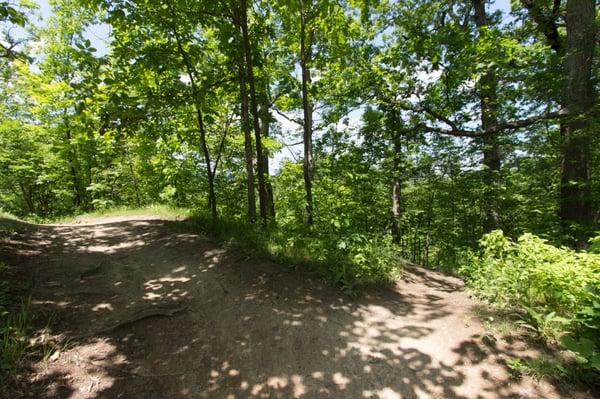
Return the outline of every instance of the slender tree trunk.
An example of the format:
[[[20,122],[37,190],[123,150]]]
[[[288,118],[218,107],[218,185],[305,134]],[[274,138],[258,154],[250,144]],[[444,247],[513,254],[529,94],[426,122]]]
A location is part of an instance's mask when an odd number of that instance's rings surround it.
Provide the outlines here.
[[[177,47],[184,64],[190,83],[192,89],[193,101],[196,112],[197,123],[198,127],[200,142],[200,149],[204,156],[205,163],[207,172],[208,186],[209,191],[208,196],[208,205],[211,212],[211,219],[214,226],[217,222],[218,216],[217,210],[216,195],[214,187],[214,174],[212,171],[210,156],[206,140],[206,133],[204,123],[200,97],[200,93],[196,84],[195,72],[188,55],[183,47],[182,42],[174,23],[172,29],[176,39]],[[174,11],[171,7],[171,12],[174,17]]]
[[[304,212],[304,223],[307,225],[313,225],[313,209],[312,180],[314,169],[312,138],[312,128],[313,106],[309,97],[309,89],[311,81],[309,62],[312,56],[311,52],[312,42],[312,30],[306,44],[307,35],[306,28],[306,13],[304,0],[299,0],[300,10],[300,63],[302,74],[302,93],[303,113],[304,117],[303,124],[303,136],[304,152],[303,169],[306,197],[306,202]]]
[[[263,153],[263,169],[265,173],[266,179],[267,208],[269,218],[273,221],[275,220],[275,210],[273,189],[270,178],[269,167],[269,156],[268,151],[264,150]],[[266,94],[260,108],[261,122],[261,133],[263,138],[268,138],[270,134],[270,129],[271,117],[269,113],[269,106]],[[265,88],[265,94],[267,89],[269,88]]]
[[[214,175],[211,168],[210,154],[206,142],[206,134],[203,120],[203,116],[200,104],[197,103],[200,100],[196,100],[196,114],[200,138],[200,146],[203,153],[207,170],[207,175],[209,192],[208,199],[208,205],[211,211],[211,219],[214,226],[217,222],[218,216],[217,208],[216,195],[214,185]]]
[[[400,243],[402,239],[401,216],[401,191],[402,187],[401,172],[400,168],[402,167],[402,150],[400,132],[394,132],[393,143],[393,166],[392,189],[392,205],[391,209],[392,217],[392,221],[391,230],[393,242]]]
[[[19,186],[21,190],[23,197],[24,200],[28,208],[30,214],[34,214],[35,213],[35,209],[34,202],[32,198],[32,195],[31,190],[26,189],[23,183],[19,183]]]
[[[71,129],[66,118],[67,118],[67,110],[65,109],[64,113],[66,133],[66,144],[68,147],[68,156],[69,168],[71,176],[72,181],[74,198],[73,200],[75,207],[81,207],[82,203],[83,196],[81,192],[81,184],[75,167],[76,157],[74,152],[71,147],[72,146],[71,141],[72,137],[71,133]]]
[[[499,195],[501,158],[498,133],[483,136],[483,152],[484,176],[486,188],[484,194],[484,230],[487,232],[500,228]],[[494,71],[490,69],[481,77],[478,83],[481,111],[481,117],[482,129],[484,130],[497,124],[497,79]],[[478,28],[484,28],[488,26],[488,22],[485,7],[485,0],[473,0],[475,16],[475,21]]]
[[[125,153],[131,176],[133,184],[135,194],[136,198],[136,203],[139,208],[141,205],[140,195],[139,190],[139,186],[138,181],[133,168],[133,163],[128,149],[126,145],[125,148]]]
[[[562,98],[562,112],[569,114],[580,114],[590,110],[593,105],[595,98],[592,76],[593,60],[595,48],[596,25],[595,0],[568,0],[566,7],[566,54],[564,64],[565,77]],[[576,116],[563,121],[560,127],[563,149],[561,165],[560,215],[564,228],[569,229],[572,223],[582,228],[593,221],[593,207],[591,195],[591,169],[590,138],[592,133],[589,118]],[[586,245],[585,232],[578,228],[575,239],[578,246]]]
[[[247,0],[240,0],[240,23],[242,31],[243,45],[246,60],[247,74],[250,92],[251,108],[253,119],[253,124],[255,135],[255,141],[257,156],[257,172],[259,188],[259,205],[261,218],[263,227],[266,227],[268,222],[267,207],[267,194],[263,158],[263,152],[261,136],[256,89],[253,66],[253,62],[249,37],[247,15]]]
[[[253,224],[256,220],[256,204],[254,182],[254,166],[252,142],[250,120],[249,121],[248,101],[243,55],[239,60],[238,71],[240,86],[241,108],[242,125],[244,133],[244,147],[246,166],[247,205],[248,221]]]
[[[433,208],[435,197],[435,191],[431,191],[429,198],[428,210],[426,226],[425,249],[424,258],[425,260],[424,265],[429,267],[429,259],[431,239],[431,227],[433,216]]]

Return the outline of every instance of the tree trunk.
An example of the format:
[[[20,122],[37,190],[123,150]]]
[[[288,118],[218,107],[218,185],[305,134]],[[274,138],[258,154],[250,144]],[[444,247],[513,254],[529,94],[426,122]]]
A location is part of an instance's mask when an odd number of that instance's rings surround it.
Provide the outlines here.
[[[243,57],[239,59],[238,71],[240,86],[241,110],[242,123],[244,134],[244,147],[246,166],[247,205],[248,221],[253,224],[256,220],[256,204],[254,182],[254,167],[252,143],[250,122],[249,118],[248,103],[245,72],[244,71],[244,62]]]
[[[65,118],[66,138],[66,143],[68,147],[68,158],[69,168],[71,176],[72,181],[74,198],[73,199],[74,206],[78,208],[82,206],[82,197],[80,180],[75,167],[76,158],[76,154],[71,147],[72,146],[71,141],[72,137],[70,127],[67,120]],[[67,112],[65,108],[64,114],[67,119]]]
[[[565,228],[570,229],[571,224],[578,226],[575,236],[576,244],[583,247],[586,243],[584,227],[593,221],[593,207],[591,195],[590,137],[592,133],[589,118],[576,116],[564,120],[560,127],[563,149],[561,166],[560,213],[561,220]],[[568,0],[566,7],[566,54],[564,62],[565,77],[561,105],[563,114],[580,114],[590,110],[593,105],[595,97],[592,78],[592,72],[596,32],[594,0]]]
[[[203,153],[207,170],[208,186],[209,190],[208,201],[208,205],[211,211],[211,220],[214,226],[216,225],[218,217],[217,209],[216,196],[214,186],[214,175],[211,168],[210,154],[206,142],[206,134],[203,121],[203,117],[200,104],[197,104],[198,100],[196,100],[196,113],[200,137],[200,146]]]
[[[128,148],[126,144],[125,143],[124,150],[132,180],[136,199],[136,203],[137,207],[140,207],[141,205],[140,193],[138,181],[133,168],[133,162]]]
[[[571,118],[561,120],[560,129],[562,140],[562,149],[559,209],[559,215],[564,230],[569,233],[573,231],[572,226],[575,226],[575,243],[579,246],[586,246],[585,227],[593,221],[593,203],[591,195],[591,171],[590,150],[592,133],[588,118],[576,116],[591,109],[595,100],[595,93],[592,77],[593,61],[596,43],[595,0],[566,0],[566,44],[559,36],[557,20],[559,16],[559,8],[550,13],[543,13],[533,0],[521,0],[551,47],[560,56],[564,56],[564,76],[561,103],[561,113],[576,115]]]
[[[257,156],[257,171],[259,187],[259,205],[261,218],[263,227],[266,227],[268,222],[267,209],[267,194],[264,169],[262,144],[256,91],[250,42],[249,37],[247,19],[247,0],[240,0],[241,15],[240,22],[243,39],[243,46],[245,54],[247,71],[247,76],[250,90],[251,108],[253,119],[253,124],[255,135],[255,141]]]
[[[484,230],[487,232],[500,228],[499,195],[501,158],[498,133],[493,133],[483,137],[483,156],[485,189],[484,194]],[[478,83],[481,112],[481,119],[482,129],[484,130],[497,124],[497,79],[494,71],[490,69],[480,78]],[[485,0],[473,0],[476,26],[480,29],[487,27],[488,23],[485,7]]]
[[[312,34],[311,30],[308,45],[306,42],[306,11],[304,7],[304,0],[299,0],[300,10],[300,63],[302,74],[302,93],[303,113],[304,117],[303,124],[303,138],[304,150],[303,169],[306,197],[306,202],[304,212],[304,221],[305,225],[313,225],[313,208],[312,185],[312,179],[314,170],[312,140],[312,120],[313,106],[309,98],[309,89],[311,81],[309,62],[311,58]]]
[[[427,218],[426,229],[425,245],[425,249],[424,260],[425,258],[424,266],[429,266],[429,260],[431,240],[431,226],[433,218],[433,209],[435,197],[435,191],[432,190],[430,194],[429,199]]]
[[[401,137],[399,132],[393,132],[394,135],[393,140],[393,166],[392,189],[392,204],[391,208],[392,218],[391,230],[393,242],[396,243],[400,243],[402,239],[401,216],[401,194],[402,182],[401,178],[402,154]]]
[[[176,39],[178,50],[185,66],[192,90],[193,102],[195,108],[200,141],[200,149],[204,156],[205,163],[207,172],[208,186],[209,191],[208,196],[208,205],[211,212],[211,220],[213,225],[216,225],[218,217],[216,200],[216,196],[214,188],[214,174],[211,167],[210,154],[206,141],[206,133],[204,125],[203,116],[200,97],[200,93],[196,84],[195,71],[187,53],[183,47],[181,39],[177,31],[175,23],[173,23],[172,29]],[[173,8],[170,8],[174,18],[175,17]]]
[[[35,209],[34,202],[32,198],[32,193],[30,189],[29,190],[25,188],[24,184],[20,182],[19,185],[20,188],[23,196],[23,198],[28,208],[29,212],[29,214],[35,214]]]
[[[270,178],[269,167],[269,156],[268,151],[264,150],[263,153],[263,169],[265,173],[266,180],[267,210],[269,218],[273,221],[275,220],[275,210],[273,189]],[[261,117],[261,133],[263,138],[268,138],[270,133],[270,128],[271,116],[269,112],[269,106],[266,94],[261,105],[260,113]],[[265,92],[269,89],[265,86]]]

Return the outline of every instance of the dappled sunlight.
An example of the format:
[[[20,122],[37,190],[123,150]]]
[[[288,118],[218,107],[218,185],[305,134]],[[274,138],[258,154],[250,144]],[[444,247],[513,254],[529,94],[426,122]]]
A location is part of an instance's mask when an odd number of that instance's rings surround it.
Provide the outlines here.
[[[395,289],[371,289],[353,300],[303,274],[285,271],[269,262],[259,262],[195,235],[175,233],[176,222],[136,221],[101,225],[49,229],[32,240],[42,240],[51,232],[54,236],[43,258],[37,255],[31,258],[41,283],[36,286],[32,304],[45,312],[55,312],[58,320],[49,327],[52,333],[70,344],[55,362],[40,362],[36,372],[48,398],[161,397],[170,398],[433,398],[507,397],[516,392],[554,393],[553,387],[537,385],[528,380],[511,381],[503,360],[526,349],[516,343],[488,347],[481,341],[481,327],[470,319],[470,306],[465,294],[459,292],[454,280],[429,272],[410,273]],[[436,289],[447,280],[452,289]],[[99,253],[83,249],[107,247]]]
[[[97,311],[106,310],[113,311],[114,309],[111,303],[101,303],[96,305],[92,308],[92,311]]]
[[[392,399],[403,399],[402,395],[398,392],[397,392],[390,388],[387,387],[380,390],[375,391],[367,390],[363,391],[362,397],[365,398]]]

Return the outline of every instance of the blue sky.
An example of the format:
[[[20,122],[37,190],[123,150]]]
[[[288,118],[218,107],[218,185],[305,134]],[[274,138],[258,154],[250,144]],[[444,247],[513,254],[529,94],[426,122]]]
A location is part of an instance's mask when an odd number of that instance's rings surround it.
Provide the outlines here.
[[[92,43],[92,47],[97,49],[96,55],[99,56],[105,55],[108,51],[107,45],[110,34],[110,27],[105,24],[98,24],[93,26],[92,26],[86,31],[85,36]],[[48,2],[48,0],[36,0],[39,7],[39,12],[42,19],[41,24],[52,15],[51,7]]]

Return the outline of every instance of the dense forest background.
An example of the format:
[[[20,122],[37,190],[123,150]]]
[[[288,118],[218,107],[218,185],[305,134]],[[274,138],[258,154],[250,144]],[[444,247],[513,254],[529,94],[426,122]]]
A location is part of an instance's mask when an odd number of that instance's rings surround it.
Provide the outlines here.
[[[464,250],[474,249],[484,233],[499,229],[512,238],[528,231],[559,244],[586,248],[600,217],[596,104],[597,66],[597,17],[594,0],[512,2],[509,14],[482,1],[303,1],[295,2],[109,1],[60,1],[51,2],[52,12],[43,24],[35,24],[35,5],[3,2],[0,11],[4,28],[1,59],[0,202],[2,210],[23,217],[49,218],[125,205],[140,206],[159,203],[197,209],[214,223],[244,221],[287,234],[287,246],[311,247],[322,238],[325,253],[333,242],[338,249],[359,248],[356,254],[394,246],[403,257],[420,264],[453,267]],[[108,34],[100,56],[89,39],[101,27]]]
[[[398,259],[461,273],[487,296],[526,304],[534,321],[538,313],[569,316],[559,329],[571,333],[567,345],[600,370],[597,329],[600,324],[600,262],[597,257],[600,210],[600,151],[598,129],[598,13],[594,0],[524,0],[498,4],[482,0],[445,1],[327,0],[266,1],[228,0],[52,0],[51,13],[40,23],[36,3],[4,1],[0,1],[0,210],[29,220],[48,221],[62,216],[120,207],[141,207],[156,204],[191,209],[209,230],[224,232],[278,256],[319,266],[323,275],[344,287],[389,280],[398,272]]]

